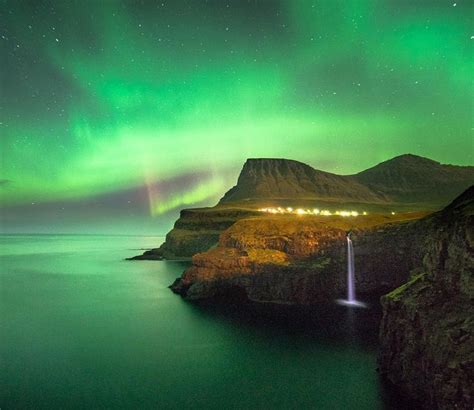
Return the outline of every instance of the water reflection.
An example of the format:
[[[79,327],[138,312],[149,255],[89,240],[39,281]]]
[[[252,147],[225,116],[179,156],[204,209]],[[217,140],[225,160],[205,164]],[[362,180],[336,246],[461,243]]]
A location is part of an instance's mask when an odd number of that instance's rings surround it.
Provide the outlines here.
[[[194,408],[219,409],[233,407],[250,409],[273,408],[350,408],[367,409],[390,408],[392,400],[379,383],[376,368],[377,331],[380,312],[376,301],[371,309],[351,310],[337,304],[302,307],[248,303],[242,304],[188,303],[167,288],[187,265],[181,262],[124,261],[131,248],[158,244],[155,239],[118,238],[70,237],[43,237],[3,238],[0,275],[2,296],[0,300],[0,326],[2,330],[0,386],[0,403],[6,408]]]

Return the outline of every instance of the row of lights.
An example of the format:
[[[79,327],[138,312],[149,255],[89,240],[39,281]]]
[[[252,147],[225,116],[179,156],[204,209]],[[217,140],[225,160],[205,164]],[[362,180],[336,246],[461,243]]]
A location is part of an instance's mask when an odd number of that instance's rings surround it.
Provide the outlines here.
[[[334,213],[328,210],[312,209],[314,210],[299,208],[295,209],[291,207],[284,208],[279,207],[275,208],[260,208],[259,211],[274,214],[284,214],[311,215],[315,215],[330,216],[335,215],[345,217],[355,217],[361,215],[367,215],[367,212],[360,213],[356,211],[345,211],[347,210],[339,211],[335,211]]]

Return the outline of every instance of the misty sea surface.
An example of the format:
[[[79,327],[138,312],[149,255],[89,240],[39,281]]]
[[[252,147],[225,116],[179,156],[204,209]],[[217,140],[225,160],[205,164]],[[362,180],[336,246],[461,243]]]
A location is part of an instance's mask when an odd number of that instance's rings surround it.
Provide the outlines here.
[[[375,302],[367,309],[352,309],[335,304],[323,307],[299,308],[272,305],[234,304],[225,306],[207,303],[193,304],[172,293],[168,287],[188,265],[184,262],[160,261],[125,261],[124,258],[141,253],[141,248],[158,247],[163,237],[63,235],[0,235],[0,409],[62,409],[78,408],[177,409],[190,408],[213,409],[386,409],[401,406],[398,398],[381,384],[376,369],[377,336],[380,311]]]

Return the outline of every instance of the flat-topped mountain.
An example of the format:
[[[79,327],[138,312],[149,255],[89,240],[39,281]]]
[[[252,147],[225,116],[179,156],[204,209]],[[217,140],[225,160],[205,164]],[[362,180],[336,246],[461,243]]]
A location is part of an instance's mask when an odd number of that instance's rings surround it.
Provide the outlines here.
[[[383,204],[404,203],[423,204],[429,207],[439,207],[445,205],[474,182],[474,166],[464,166],[444,165],[430,159],[408,154],[394,158],[354,175],[339,175],[318,170],[298,161],[283,159],[248,159],[244,165],[236,185],[227,192],[221,200],[220,204],[235,202],[275,199],[297,199],[360,203]]]
[[[251,199],[290,199],[301,198],[307,199],[344,200],[354,202],[386,202],[389,198],[374,192],[351,177],[338,175],[318,170],[298,161],[283,159],[248,159],[245,163],[238,179],[237,185],[228,191],[221,200],[220,203],[236,202]]]

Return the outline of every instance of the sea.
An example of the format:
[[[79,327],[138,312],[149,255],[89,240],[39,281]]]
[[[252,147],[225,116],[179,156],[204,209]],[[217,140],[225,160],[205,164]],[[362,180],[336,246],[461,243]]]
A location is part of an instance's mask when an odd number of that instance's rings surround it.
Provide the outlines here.
[[[297,307],[283,305],[228,302],[192,303],[171,292],[168,287],[188,266],[188,262],[166,261],[128,261],[124,259],[164,242],[163,236],[19,235],[0,235],[0,409],[353,409],[391,409],[406,408],[400,396],[381,381],[376,370],[377,336],[381,313],[377,300],[369,301],[367,310],[332,304],[323,306]]]

